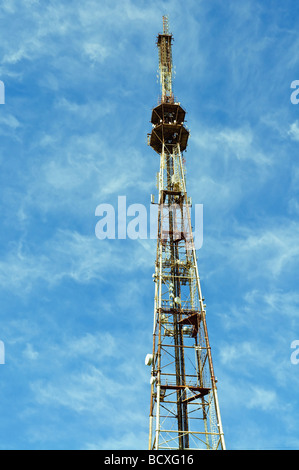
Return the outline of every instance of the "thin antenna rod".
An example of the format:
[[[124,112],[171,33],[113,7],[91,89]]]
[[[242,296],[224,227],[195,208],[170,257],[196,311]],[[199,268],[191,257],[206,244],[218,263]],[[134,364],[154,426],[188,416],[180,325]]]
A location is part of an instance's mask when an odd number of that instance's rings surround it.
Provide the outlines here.
[[[163,33],[158,35],[157,45],[159,50],[159,66],[161,89],[162,95],[161,102],[169,102],[173,103],[174,99],[172,89],[172,74],[173,70],[172,57],[172,40],[173,38],[171,33],[169,33],[169,25],[167,16],[163,16]]]
[[[169,34],[169,23],[168,18],[167,16],[163,16],[163,34]]]

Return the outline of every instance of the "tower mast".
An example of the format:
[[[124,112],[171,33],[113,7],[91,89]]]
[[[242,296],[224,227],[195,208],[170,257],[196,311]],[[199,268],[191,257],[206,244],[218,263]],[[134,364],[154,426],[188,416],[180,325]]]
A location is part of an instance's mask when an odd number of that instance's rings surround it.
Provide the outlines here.
[[[187,195],[184,164],[182,153],[187,147],[189,132],[185,125],[185,111],[174,97],[172,87],[172,46],[173,36],[169,31],[168,18],[163,16],[163,32],[158,35],[159,64],[161,95],[158,106],[152,110],[151,122],[153,127],[149,139],[149,144],[160,157],[160,170],[158,174],[158,191],[159,189],[157,251],[154,276],[155,286],[153,344],[153,352],[146,357],[146,364],[151,365],[151,392],[149,438],[149,449],[225,449],[225,445],[208,333],[206,321],[206,307],[202,295],[190,214],[190,201]]]

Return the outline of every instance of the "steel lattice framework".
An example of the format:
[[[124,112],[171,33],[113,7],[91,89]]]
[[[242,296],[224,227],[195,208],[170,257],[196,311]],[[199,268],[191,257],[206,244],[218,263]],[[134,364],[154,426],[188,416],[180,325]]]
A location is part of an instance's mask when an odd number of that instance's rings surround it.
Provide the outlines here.
[[[162,92],[159,104],[152,111],[152,131],[149,137],[149,145],[160,155],[160,170],[158,174],[158,187],[159,191],[157,253],[154,278],[155,284],[154,324],[153,333],[153,352],[146,357],[146,364],[151,365],[151,388],[149,449],[225,449],[224,439],[206,320],[206,306],[202,295],[190,215],[190,201],[187,196],[184,161],[181,154],[187,147],[189,132],[185,125],[185,111],[175,99],[172,90],[172,44],[173,36],[169,33],[167,17],[163,17],[163,33],[158,35],[157,44],[159,52],[159,67]]]

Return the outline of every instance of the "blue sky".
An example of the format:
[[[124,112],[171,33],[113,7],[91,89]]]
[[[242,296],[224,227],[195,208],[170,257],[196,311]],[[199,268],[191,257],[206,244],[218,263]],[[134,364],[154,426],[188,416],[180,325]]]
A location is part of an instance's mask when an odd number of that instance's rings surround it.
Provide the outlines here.
[[[259,2],[255,0],[122,1],[69,1],[3,0],[0,7],[0,79],[5,83],[5,105],[0,106],[1,221],[0,244],[0,340],[5,343],[6,363],[0,367],[0,449],[143,449],[148,447],[149,371],[144,365],[145,355],[152,350],[154,240],[99,240],[95,235],[95,208],[104,202],[117,206],[118,196],[126,196],[128,204],[140,203],[150,207],[150,194],[155,192],[159,159],[146,143],[152,107],[156,105],[159,94],[156,36],[162,28],[162,15],[167,13],[174,36],[173,57],[176,68],[174,92],[187,111],[187,123],[191,133],[186,159],[188,192],[194,203],[204,205],[204,242],[198,253],[202,289],[207,303],[207,317],[227,448],[234,449],[299,449],[299,365],[291,364],[291,342],[299,338],[298,246],[299,224],[298,181],[299,105],[291,104],[291,82],[299,79],[299,6],[297,0]]]

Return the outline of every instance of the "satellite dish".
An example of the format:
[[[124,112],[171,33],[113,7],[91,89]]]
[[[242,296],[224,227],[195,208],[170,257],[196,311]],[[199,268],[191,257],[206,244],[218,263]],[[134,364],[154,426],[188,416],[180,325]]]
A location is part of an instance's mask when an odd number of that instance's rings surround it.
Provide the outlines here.
[[[153,360],[153,355],[151,354],[147,354],[145,360],[145,365],[150,366],[152,364]]]

